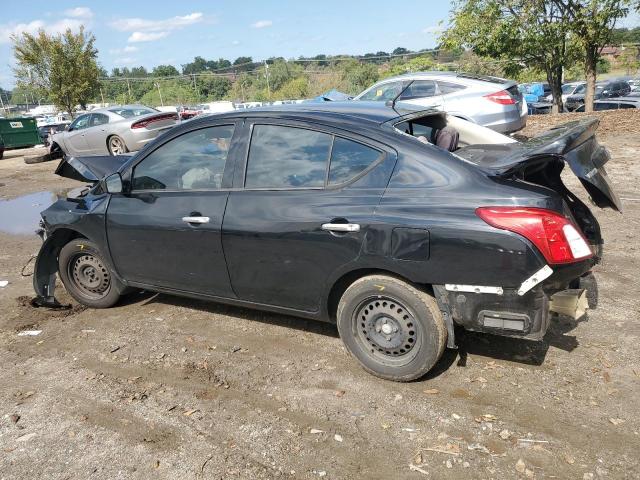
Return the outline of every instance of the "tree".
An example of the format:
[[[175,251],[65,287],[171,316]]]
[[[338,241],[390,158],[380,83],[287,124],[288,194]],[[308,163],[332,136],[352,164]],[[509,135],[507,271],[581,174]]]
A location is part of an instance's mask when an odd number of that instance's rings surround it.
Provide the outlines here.
[[[585,75],[587,83],[587,88],[585,94],[585,112],[593,112],[593,104],[598,62],[601,57],[601,49],[610,42],[616,22],[627,15],[631,2],[627,0],[551,0],[561,11],[576,39],[580,44],[584,61]]]
[[[59,109],[68,111],[72,116],[76,105],[85,106],[99,89],[97,57],[98,50],[94,47],[95,37],[85,33],[82,27],[76,35],[68,28],[64,34],[50,35],[41,29],[36,36],[26,33],[12,36],[16,61],[15,74],[20,80],[18,84],[26,84],[35,88],[41,96],[48,96]]]
[[[175,67],[171,65],[159,65],[153,68],[152,75],[155,76],[163,76],[161,77],[178,76],[179,72]]]
[[[378,79],[379,75],[377,67],[373,64],[368,63],[362,64],[355,60],[347,60],[341,64],[342,70],[342,78],[348,92],[356,94],[375,83]]]
[[[404,55],[409,53],[411,52],[407,49],[402,47],[396,47],[392,52],[393,55]]]
[[[544,72],[551,87],[554,103],[554,111],[562,111],[561,87],[563,68],[575,58],[575,52],[569,43],[569,25],[559,6],[552,0],[461,0],[454,5],[451,18],[451,27],[442,35],[441,40],[447,48],[469,48],[476,54],[501,60],[506,74],[515,76],[524,67],[534,68]]]

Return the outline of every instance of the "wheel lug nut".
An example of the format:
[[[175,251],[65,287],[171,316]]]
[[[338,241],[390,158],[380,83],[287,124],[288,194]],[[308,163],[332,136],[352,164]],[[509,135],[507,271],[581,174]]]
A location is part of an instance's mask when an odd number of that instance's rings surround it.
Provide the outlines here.
[[[376,326],[375,330],[376,330],[377,333],[380,333],[381,332],[381,328],[380,326]]]

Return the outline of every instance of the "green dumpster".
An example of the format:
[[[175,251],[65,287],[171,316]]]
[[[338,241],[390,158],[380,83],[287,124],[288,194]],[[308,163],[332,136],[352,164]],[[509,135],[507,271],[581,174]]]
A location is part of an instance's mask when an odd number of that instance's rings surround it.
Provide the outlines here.
[[[0,144],[4,144],[4,149],[31,147],[43,143],[38,132],[36,120],[30,117],[17,117],[15,118],[0,118]]]

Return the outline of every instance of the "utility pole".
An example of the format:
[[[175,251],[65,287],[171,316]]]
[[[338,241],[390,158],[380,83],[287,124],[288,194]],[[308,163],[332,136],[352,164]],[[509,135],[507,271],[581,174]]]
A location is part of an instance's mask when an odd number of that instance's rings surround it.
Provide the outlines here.
[[[127,78],[128,96],[127,104],[131,102],[131,91],[129,79]]]
[[[161,106],[165,106],[164,105],[163,101],[160,87],[159,82],[156,82],[155,84],[158,90],[160,98]]]
[[[269,77],[269,73],[268,69],[269,67],[265,59],[264,63],[265,67],[265,74],[267,85],[268,94],[268,98],[270,101],[270,95],[271,97],[270,90]]]
[[[101,87],[100,86],[100,91],[103,107],[105,104],[105,103],[103,91]]]

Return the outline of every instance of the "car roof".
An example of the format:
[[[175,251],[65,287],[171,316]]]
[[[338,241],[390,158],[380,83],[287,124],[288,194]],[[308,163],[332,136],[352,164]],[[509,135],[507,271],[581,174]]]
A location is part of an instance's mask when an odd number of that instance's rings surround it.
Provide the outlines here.
[[[423,71],[421,72],[416,72],[408,73],[387,78],[383,80],[384,82],[392,80],[405,79],[436,78],[455,78],[467,81],[486,82],[502,84],[511,83],[516,83],[515,81],[498,77],[461,72],[447,71]]]
[[[122,108],[146,108],[151,110],[155,110],[153,108],[142,104],[127,104],[125,105],[114,105],[107,107],[96,109],[86,112],[87,113],[99,113],[108,112],[115,113],[111,110],[115,109]]]
[[[296,104],[277,105],[255,108],[247,110],[238,110],[209,116],[206,118],[261,117],[285,117],[312,118],[329,120],[354,119],[379,125],[411,113],[415,114],[416,110],[407,110],[396,104],[395,109],[383,102],[355,101],[334,102],[315,103],[311,102]],[[421,111],[424,115],[441,113],[434,109]]]

